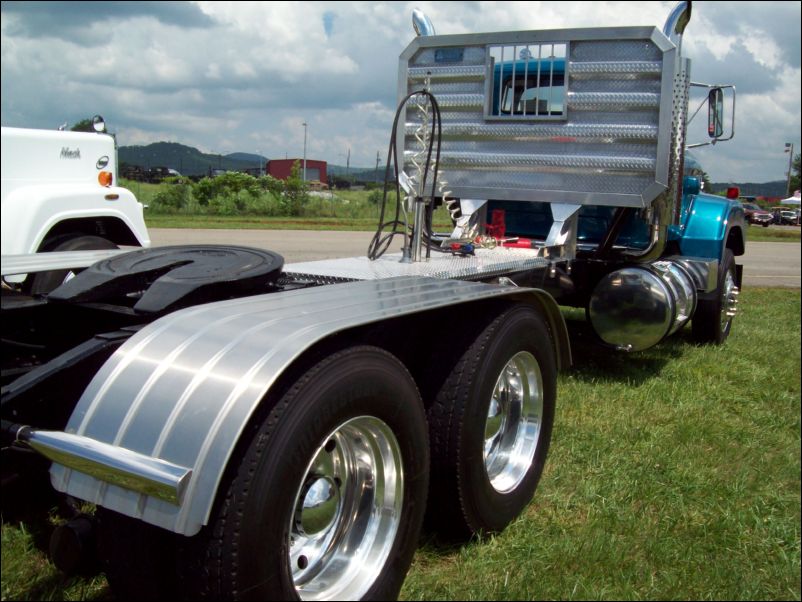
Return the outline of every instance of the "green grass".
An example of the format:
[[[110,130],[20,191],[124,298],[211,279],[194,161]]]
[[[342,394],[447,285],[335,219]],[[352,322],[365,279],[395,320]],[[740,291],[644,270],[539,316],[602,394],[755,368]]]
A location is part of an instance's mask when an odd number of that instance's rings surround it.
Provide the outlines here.
[[[284,217],[250,216],[179,215],[163,214],[151,214],[145,213],[146,225],[150,228],[186,228],[209,229],[249,229],[312,230],[373,231],[377,228],[378,218],[353,218],[347,219],[332,217]],[[434,228],[441,231],[450,231],[453,227],[447,216],[438,214],[434,217]]]
[[[256,212],[237,215],[215,215],[196,205],[176,213],[158,212],[158,205],[153,199],[160,190],[168,190],[173,184],[151,184],[130,180],[122,180],[121,185],[132,191],[139,201],[150,207],[145,212],[146,225],[151,228],[269,229],[330,230],[371,231],[376,228],[379,215],[377,206],[368,201],[371,191],[341,190],[326,192],[311,197],[304,209],[305,215],[298,217],[285,217],[260,214]],[[795,242],[802,240],[799,229],[782,229],[773,226],[768,228],[750,225],[747,229],[748,241]],[[441,207],[435,212],[434,227],[441,231],[451,230],[451,222],[445,209]],[[267,201],[261,206],[270,206],[271,202]]]
[[[800,291],[755,290],[743,292],[743,312],[728,343],[721,348],[695,346],[684,332],[654,349],[629,355],[606,352],[590,343],[574,345],[576,367],[560,379],[555,431],[546,470],[536,497],[525,514],[501,535],[457,549],[442,549],[431,543],[421,548],[403,591],[404,599],[656,599],[800,599]],[[569,320],[575,338],[589,338],[586,324]]]
[[[347,220],[327,217],[284,217],[238,216],[189,215],[151,214],[146,211],[145,218],[148,228],[186,228],[209,229],[259,229],[334,230],[366,231],[375,230],[377,223],[377,219],[364,218],[356,218]]]
[[[560,377],[555,427],[547,467],[535,498],[522,516],[500,535],[458,547],[446,547],[426,535],[402,590],[403,600],[562,599],[711,599],[800,600],[800,290],[759,289],[743,291],[741,311],[727,344],[719,348],[696,346],[685,331],[651,350],[627,355],[603,350],[593,344],[580,312],[565,311],[573,339],[575,367]],[[96,599],[109,596],[102,579],[70,581],[57,575],[34,545],[34,523],[2,525],[2,599]]]
[[[41,545],[43,526],[38,524],[31,527],[24,523],[13,525],[3,523],[2,528],[2,600],[114,600],[102,573],[90,578],[66,577],[48,561],[46,556],[36,545]]]
[[[749,226],[747,229],[747,241],[774,242],[800,242],[802,239],[799,228],[791,229],[782,229],[778,227],[771,226],[767,228],[759,226]]]

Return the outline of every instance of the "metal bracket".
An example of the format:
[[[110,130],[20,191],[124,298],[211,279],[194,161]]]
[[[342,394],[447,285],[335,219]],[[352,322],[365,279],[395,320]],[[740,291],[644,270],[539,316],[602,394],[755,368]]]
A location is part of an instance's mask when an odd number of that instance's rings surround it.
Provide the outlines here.
[[[553,259],[573,259],[576,255],[577,226],[578,222],[578,212],[581,206],[576,204],[552,203],[551,206],[553,221],[550,231],[545,242],[543,252],[546,257]]]

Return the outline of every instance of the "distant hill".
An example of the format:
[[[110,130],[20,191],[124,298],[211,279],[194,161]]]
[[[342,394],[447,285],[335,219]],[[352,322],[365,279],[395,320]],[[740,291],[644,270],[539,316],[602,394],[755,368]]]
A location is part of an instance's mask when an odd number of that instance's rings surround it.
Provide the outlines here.
[[[224,155],[203,153],[196,148],[173,142],[158,142],[143,146],[122,146],[117,150],[120,163],[140,166],[146,168],[162,166],[174,169],[187,176],[207,175],[212,168],[233,171],[252,170],[266,163],[269,159],[261,155],[251,153],[237,152]],[[330,175],[344,176],[347,170],[350,179],[357,181],[373,181],[375,169],[360,167],[347,167],[329,164],[327,169]],[[384,165],[379,167],[379,179],[383,176]]]
[[[774,182],[758,183],[711,183],[712,192],[726,191],[728,187],[739,187],[741,196],[778,197],[785,198],[787,181],[772,181]]]
[[[268,159],[261,155],[251,153],[238,152],[225,155],[225,157],[231,160],[246,162],[250,164],[255,167],[261,165],[259,164],[265,163]]]
[[[172,142],[158,142],[143,146],[121,146],[118,150],[118,162],[133,165],[138,165],[146,168],[162,166],[177,170],[184,175],[206,175],[210,169],[219,169],[235,171],[255,168],[268,159],[259,155],[246,153],[234,153],[227,155],[222,155],[203,153],[196,148]]]
[[[162,166],[174,169],[185,175],[207,175],[211,169],[218,169],[236,171],[253,169],[268,161],[266,157],[252,153],[237,152],[224,155],[203,153],[196,148],[173,142],[158,142],[143,146],[123,146],[118,149],[119,162],[148,168]],[[742,195],[773,197],[786,197],[786,181],[780,181],[763,183],[712,183],[711,187],[713,192],[725,191],[729,186],[738,186]],[[360,167],[329,164],[327,170],[330,175],[344,177],[348,173],[348,179],[357,182],[383,181],[385,166],[382,162],[378,167]]]

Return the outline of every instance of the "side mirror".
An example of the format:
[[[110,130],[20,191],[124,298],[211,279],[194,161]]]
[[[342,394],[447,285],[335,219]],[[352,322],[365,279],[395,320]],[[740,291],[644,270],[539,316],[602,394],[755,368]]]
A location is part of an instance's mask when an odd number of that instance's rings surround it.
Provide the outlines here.
[[[711,138],[719,138],[723,133],[723,117],[724,109],[723,92],[721,88],[716,87],[710,90],[708,97],[708,136]]]
[[[689,125],[707,102],[708,108],[707,133],[710,141],[686,144],[686,148],[690,149],[708,145],[714,145],[719,142],[730,140],[735,136],[735,120],[736,90],[734,85],[715,84],[715,85],[691,82],[691,87],[704,88],[707,94],[701,101],[697,109],[689,117],[687,124]],[[730,122],[726,132],[724,124],[725,120]],[[725,102],[725,93],[727,97]]]

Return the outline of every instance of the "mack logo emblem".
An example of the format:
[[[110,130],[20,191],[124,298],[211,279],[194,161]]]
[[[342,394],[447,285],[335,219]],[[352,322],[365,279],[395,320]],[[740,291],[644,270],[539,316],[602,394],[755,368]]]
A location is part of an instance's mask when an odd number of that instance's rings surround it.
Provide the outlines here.
[[[103,157],[99,158],[96,164],[96,168],[100,170],[101,169],[105,168],[109,163],[109,157],[107,156],[101,156]]]
[[[70,148],[66,147],[62,147],[60,155],[60,158],[65,159],[80,159],[80,149],[76,148],[75,150],[71,150]]]

